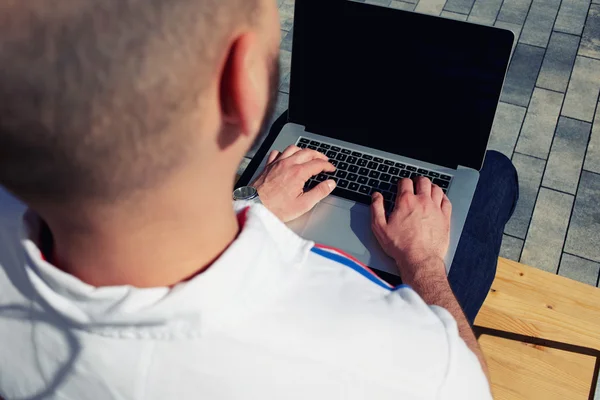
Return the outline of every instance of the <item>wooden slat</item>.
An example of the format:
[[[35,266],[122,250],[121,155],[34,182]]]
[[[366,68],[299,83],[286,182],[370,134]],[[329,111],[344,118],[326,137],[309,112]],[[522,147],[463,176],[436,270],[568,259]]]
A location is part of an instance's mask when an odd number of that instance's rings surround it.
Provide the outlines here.
[[[588,356],[545,347],[528,344],[497,337],[482,335],[479,341],[483,351],[486,355],[492,383],[492,390],[495,400],[530,400],[534,399],[553,400],[588,400],[596,358]]]
[[[592,348],[600,351],[600,289],[508,260],[500,258],[496,279],[481,311],[476,320],[476,325],[524,335]]]

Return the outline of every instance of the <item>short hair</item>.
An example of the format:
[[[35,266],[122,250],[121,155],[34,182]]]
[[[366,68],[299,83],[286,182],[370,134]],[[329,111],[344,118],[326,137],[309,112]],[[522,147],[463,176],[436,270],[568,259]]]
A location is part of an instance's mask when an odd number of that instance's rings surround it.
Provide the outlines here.
[[[224,51],[222,42],[235,24],[252,14],[255,0],[57,0],[51,1],[9,0],[4,15],[0,17],[0,184],[26,201],[60,202],[89,199],[111,202],[134,190],[152,186],[186,158],[186,141],[181,137],[185,130],[175,133],[183,118],[197,106],[202,91],[214,75],[216,57]]]

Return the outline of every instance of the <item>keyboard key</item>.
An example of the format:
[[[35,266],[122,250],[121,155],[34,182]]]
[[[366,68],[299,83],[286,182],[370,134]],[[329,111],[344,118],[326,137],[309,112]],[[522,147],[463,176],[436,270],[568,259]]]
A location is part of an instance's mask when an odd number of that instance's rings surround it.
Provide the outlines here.
[[[358,190],[361,193],[354,192],[345,188],[341,188],[338,186],[333,190],[332,194],[336,196],[340,197],[363,204],[370,205],[371,203],[371,197],[369,196],[370,192],[370,188],[363,186],[367,189],[364,192],[360,186]]]
[[[359,159],[356,164],[361,167],[363,167],[367,166],[368,162],[366,159]]]
[[[448,190],[446,189],[442,189],[445,195],[446,193],[447,195]]]
[[[336,171],[332,171],[334,172],[325,172],[325,174],[330,176],[335,175]]]
[[[342,170],[339,170],[337,171],[335,176],[342,179],[346,178],[347,174],[347,172]]]
[[[320,146],[321,148],[330,149],[331,146],[327,144],[323,143],[322,142]]]
[[[302,149],[303,149],[307,148],[307,144],[303,143],[299,143],[298,146],[299,147]]]
[[[390,183],[384,182],[380,182],[379,185],[379,189],[385,191],[389,191],[391,187]]]
[[[407,166],[406,168],[408,171],[415,172],[417,171],[417,168],[412,166]]]
[[[360,168],[358,172],[361,175],[365,176],[369,174],[369,170],[366,168]]]
[[[319,184],[319,182],[314,180],[310,180],[306,188],[307,191],[312,189]]]
[[[392,177],[391,182],[392,185],[397,186],[398,183],[400,178],[398,177]]]
[[[341,151],[342,153],[347,155],[351,155],[351,151],[347,149],[342,149]]]
[[[350,165],[348,169],[348,171],[353,173],[357,173],[359,169],[359,167],[355,165]]]
[[[308,139],[304,138],[300,138],[299,141],[299,143],[308,144],[310,141]]]
[[[352,152],[352,156],[359,158],[361,158],[363,156],[362,153],[354,151]]]
[[[372,161],[370,162],[369,162],[367,166],[369,169],[373,169],[376,170],[379,164],[376,163]]]
[[[398,173],[399,175],[400,169],[395,167],[392,167],[389,169],[389,173],[392,175],[396,175],[397,177]]]
[[[429,171],[424,169],[420,168],[417,172],[424,175],[428,175]]]
[[[337,157],[338,153],[333,151],[329,151],[325,154],[328,156],[326,157],[333,158]]]
[[[311,140],[310,143],[311,145],[316,146],[317,146],[317,147],[321,145],[321,143],[317,141]]]
[[[440,179],[444,180],[449,181],[453,178],[452,177],[447,175],[442,175],[441,174]]]
[[[394,162],[389,160],[385,160],[384,163],[386,165],[390,166],[394,166]]]
[[[341,148],[336,146],[331,146],[331,150],[334,151],[338,152],[341,151]]]
[[[318,148],[317,151],[320,153],[325,154],[327,153],[327,149],[320,147],[322,148]]]
[[[380,164],[378,168],[377,167],[378,171],[383,172],[388,172],[389,168],[390,167],[384,164]]]
[[[369,195],[371,194],[371,188],[367,186],[363,185],[359,188],[359,192],[364,194]],[[369,197],[369,203],[364,203],[366,204],[370,204],[371,200]]]
[[[362,158],[370,161],[373,160],[373,157],[369,155],[365,154],[362,157]]]
[[[431,172],[431,170],[428,175],[431,177],[432,177],[436,178],[440,176],[440,174],[435,172]]]
[[[337,160],[341,161],[345,161],[347,157],[347,155],[341,153],[340,152],[336,158]]]
[[[327,180],[329,178],[326,175],[321,173],[317,175],[316,180],[320,182]]]
[[[393,211],[394,206],[393,202],[389,201],[385,201],[384,204],[384,209],[385,209],[387,213],[391,213],[392,209]]]
[[[371,178],[375,178],[375,179],[379,178],[380,174],[379,172],[375,171],[370,171],[369,176]]]
[[[447,189],[449,186],[449,182],[444,180],[438,179],[433,179],[433,183],[437,185],[443,189]]]
[[[337,182],[337,186],[341,188],[347,188],[349,184],[349,182],[347,180],[341,179]]]
[[[368,185],[374,188],[377,188],[379,185],[379,181],[375,179],[370,179]]]
[[[400,177],[403,178],[410,178],[411,173],[407,170],[402,170],[400,173]]]
[[[395,163],[395,167],[402,169],[406,168],[406,165],[402,163]]]
[[[413,172],[410,177],[412,179],[417,179],[417,178],[422,176],[422,175],[415,172]]]
[[[360,185],[358,183],[352,182],[349,185],[349,189],[354,191],[358,191],[360,187]]]
[[[379,179],[383,181],[389,182],[391,178],[391,175],[387,174],[383,173],[385,174],[381,174]]]
[[[340,162],[337,167],[338,169],[343,170],[347,170],[348,168],[348,164],[344,162]]]
[[[313,146],[314,145],[309,145],[308,148],[312,150],[317,150],[317,147]]]
[[[361,184],[367,184],[368,182],[368,178],[365,176],[359,176],[358,179],[358,183]]]
[[[384,191],[382,192],[381,192],[384,198],[384,200],[391,201],[393,196],[392,192]]]
[[[376,157],[374,159],[375,162],[382,163],[384,160],[382,158]]]
[[[329,162],[334,166],[337,167],[337,166],[339,162],[336,160],[331,160],[330,158]]]
[[[346,161],[350,164],[355,164],[357,162],[357,158],[353,156],[349,156]]]
[[[352,182],[354,182],[358,179],[358,175],[354,173],[349,173],[347,177],[347,181],[348,180]]]

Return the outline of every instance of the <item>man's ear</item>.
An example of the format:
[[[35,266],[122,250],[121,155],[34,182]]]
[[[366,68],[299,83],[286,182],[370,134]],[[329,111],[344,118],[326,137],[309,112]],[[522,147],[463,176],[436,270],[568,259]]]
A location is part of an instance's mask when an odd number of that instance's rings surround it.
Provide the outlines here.
[[[268,83],[269,75],[266,62],[256,34],[252,33],[245,33],[237,38],[230,47],[221,77],[220,91],[222,115],[225,124],[236,128],[237,134],[241,134],[251,141],[258,133],[261,127],[268,101],[269,91]]]

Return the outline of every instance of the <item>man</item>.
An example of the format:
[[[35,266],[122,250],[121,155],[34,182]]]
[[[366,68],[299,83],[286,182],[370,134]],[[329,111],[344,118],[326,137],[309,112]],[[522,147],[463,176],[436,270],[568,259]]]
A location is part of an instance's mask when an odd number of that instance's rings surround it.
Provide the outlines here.
[[[276,63],[280,36],[275,0],[59,0],[51,2],[7,0],[0,22],[0,183],[7,189],[0,196],[0,395],[6,399],[228,399],[232,398],[267,399],[491,399],[483,358],[470,327],[492,281],[501,234],[516,199],[515,173],[507,158],[491,153],[481,174],[494,177],[494,185],[481,185],[449,279],[468,316],[464,315],[448,281],[443,260],[448,244],[451,204],[440,189],[426,179],[401,181],[396,211],[386,218],[381,195],[373,195],[373,229],[384,250],[395,260],[406,285],[394,289],[341,252],[299,238],[282,223],[302,215],[333,190],[333,182],[325,182],[305,194],[302,189],[307,177],[334,169],[321,154],[292,147],[271,155],[266,171],[255,183],[265,207],[230,203],[237,165],[256,139],[261,126],[269,119],[278,80]]]

